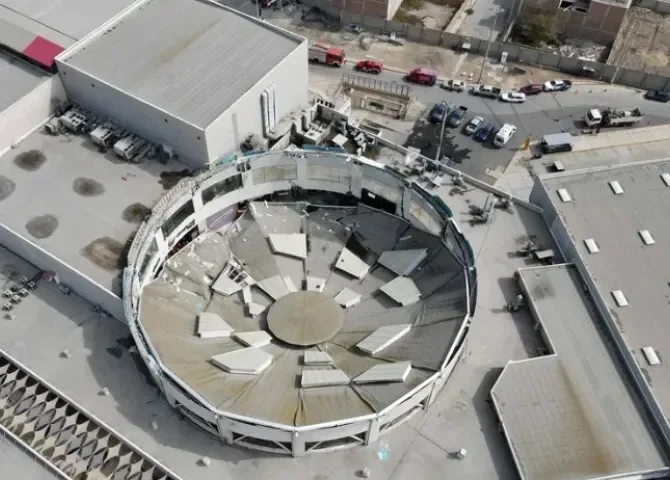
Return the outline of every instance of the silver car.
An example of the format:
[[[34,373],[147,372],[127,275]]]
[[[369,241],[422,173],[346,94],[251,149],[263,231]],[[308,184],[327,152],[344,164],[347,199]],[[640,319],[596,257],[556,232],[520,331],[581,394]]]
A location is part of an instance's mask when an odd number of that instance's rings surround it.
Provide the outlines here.
[[[466,135],[471,135],[479,129],[482,125],[484,121],[484,118],[480,116],[475,116],[467,123],[463,130]]]

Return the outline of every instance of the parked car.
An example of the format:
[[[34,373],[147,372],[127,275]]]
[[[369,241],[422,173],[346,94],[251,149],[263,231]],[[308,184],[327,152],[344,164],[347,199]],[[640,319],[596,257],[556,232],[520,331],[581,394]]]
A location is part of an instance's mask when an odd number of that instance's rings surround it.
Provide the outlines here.
[[[497,132],[494,138],[493,143],[496,147],[501,148],[506,145],[511,138],[515,134],[517,127],[511,124],[504,124]]]
[[[481,127],[484,121],[484,118],[480,116],[475,116],[467,123],[462,132],[467,135],[471,135],[477,131],[477,129]]]
[[[666,103],[670,101],[670,93],[665,91],[659,90],[650,90],[645,93],[644,98],[649,100]]]
[[[544,91],[551,92],[561,91],[565,91],[571,88],[572,84],[571,80],[564,80],[558,79],[554,80],[548,81],[543,84]]]
[[[378,60],[361,60],[355,65],[355,69],[358,71],[367,73],[378,74],[383,70],[383,63]]]
[[[437,72],[433,70],[425,68],[416,68],[409,71],[407,77],[406,76],[407,81],[426,85],[431,86],[435,85],[437,78]]]
[[[451,127],[458,127],[462,122],[468,109],[468,108],[463,106],[459,106],[458,108],[451,111],[447,119],[447,124]]]
[[[432,123],[441,123],[449,113],[454,107],[453,105],[445,101],[442,101],[434,106],[431,110],[429,114],[429,121]]]
[[[459,80],[450,79],[442,82],[441,87],[442,88],[450,91],[459,92],[463,91],[466,87],[465,81]]]
[[[478,141],[484,142],[488,140],[488,138],[492,135],[495,130],[495,126],[490,123],[485,126],[479,129],[474,135],[474,139]]]
[[[509,91],[501,94],[500,99],[503,101],[510,103],[522,103],[526,101],[526,94],[516,91]]]
[[[523,93],[528,96],[529,95],[536,95],[542,92],[543,92],[544,89],[542,84],[529,84],[520,88],[519,91]]]

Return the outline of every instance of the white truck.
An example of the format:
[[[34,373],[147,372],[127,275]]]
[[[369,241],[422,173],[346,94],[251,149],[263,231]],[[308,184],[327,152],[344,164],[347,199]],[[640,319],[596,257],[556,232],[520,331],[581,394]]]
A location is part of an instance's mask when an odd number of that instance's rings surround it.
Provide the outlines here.
[[[608,108],[604,110],[593,109],[589,110],[585,116],[584,120],[587,126],[592,127],[626,126],[631,126],[641,122],[644,118],[644,114],[637,108],[622,109]]]

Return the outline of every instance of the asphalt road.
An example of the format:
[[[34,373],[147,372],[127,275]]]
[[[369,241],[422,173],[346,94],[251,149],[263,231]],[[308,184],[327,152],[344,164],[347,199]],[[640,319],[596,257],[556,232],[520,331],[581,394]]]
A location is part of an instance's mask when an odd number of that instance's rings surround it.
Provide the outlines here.
[[[581,122],[588,109],[611,106],[616,108],[641,107],[646,117],[641,126],[670,123],[670,105],[643,100],[642,93],[621,87],[605,85],[576,85],[568,92],[544,93],[529,97],[524,104],[509,104],[498,100],[481,98],[465,93],[454,93],[443,90],[436,86],[430,87],[412,84],[410,94],[424,104],[427,111],[436,103],[445,100],[457,106],[466,106],[468,110],[463,125],[476,114],[498,127],[506,123],[514,124],[519,129],[504,148],[498,149],[492,145],[491,140],[482,144],[461,133],[461,128],[447,128],[441,155],[449,155],[458,163],[457,167],[465,173],[490,182],[495,180],[484,172],[488,170],[501,170],[505,168],[526,138],[539,139],[542,135],[566,131],[578,134],[583,126]],[[434,159],[439,141],[440,125],[427,124],[424,116],[415,125],[413,132],[408,138],[394,138],[398,143],[422,149],[424,155]],[[313,64],[310,69],[316,79],[331,78],[335,81],[344,73],[351,73],[351,67],[335,69]],[[404,82],[402,73],[384,72],[371,78],[393,82]]]

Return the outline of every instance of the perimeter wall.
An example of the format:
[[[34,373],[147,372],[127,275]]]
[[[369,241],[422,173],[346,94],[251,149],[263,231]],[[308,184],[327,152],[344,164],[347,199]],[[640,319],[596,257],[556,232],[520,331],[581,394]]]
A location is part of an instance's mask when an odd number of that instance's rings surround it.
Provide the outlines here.
[[[567,74],[580,76],[584,67],[593,69],[592,80],[648,90],[670,90],[670,77],[622,68],[597,62],[585,61],[577,58],[558,55],[551,52],[515,44],[491,42],[488,54],[489,58],[500,59],[502,53],[507,52],[507,61],[519,64],[521,69],[525,65],[559,71]],[[329,0],[302,0],[304,5],[316,8],[331,18],[338,19],[341,24],[359,24],[373,33],[385,31],[392,32],[410,41],[452,49],[458,49],[465,43],[471,44],[468,52],[482,56],[486,54],[488,41],[439,30],[344,11],[331,4]]]

